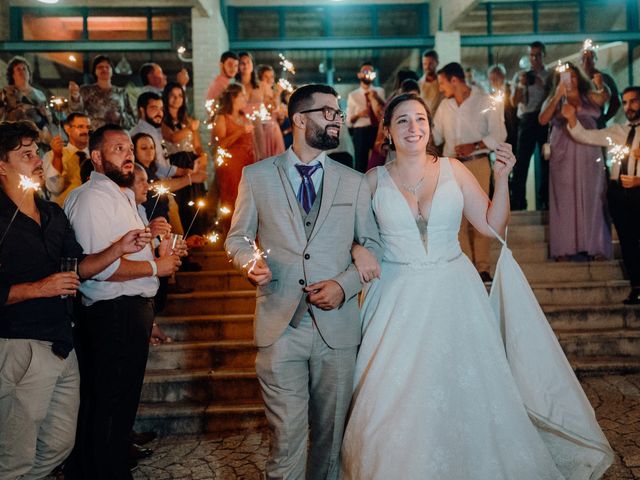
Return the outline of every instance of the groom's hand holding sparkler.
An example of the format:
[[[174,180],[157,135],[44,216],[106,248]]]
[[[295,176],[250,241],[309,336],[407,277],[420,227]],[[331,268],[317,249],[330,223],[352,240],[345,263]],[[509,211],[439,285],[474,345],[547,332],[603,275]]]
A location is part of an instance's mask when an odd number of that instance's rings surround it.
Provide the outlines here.
[[[272,277],[272,273],[264,259],[257,259],[253,267],[247,271],[247,277],[251,283],[257,286],[264,286],[270,283]]]

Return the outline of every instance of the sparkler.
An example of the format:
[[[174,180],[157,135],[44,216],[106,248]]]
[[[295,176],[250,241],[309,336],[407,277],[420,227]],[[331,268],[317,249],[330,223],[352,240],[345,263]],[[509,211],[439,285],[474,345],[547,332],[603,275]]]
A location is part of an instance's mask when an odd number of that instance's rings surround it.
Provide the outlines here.
[[[377,77],[377,73],[376,72],[371,70],[366,70],[363,75],[365,79],[370,81],[372,82]]]
[[[169,189],[161,184],[156,185],[152,187],[152,188],[155,193],[152,198],[156,198],[156,200],[148,219],[152,219],[159,200],[161,196],[165,195],[169,195],[176,196]]]
[[[251,240],[245,236],[243,240],[247,241],[253,250],[252,256],[242,267],[243,269],[246,268],[248,273],[252,273],[252,272],[259,260],[266,259],[270,250],[265,251],[261,249],[257,246],[256,242]]]
[[[225,206],[224,206],[220,208],[219,211],[220,216],[226,216],[230,214],[231,213],[231,209]]]
[[[278,81],[279,86],[284,90],[290,93],[294,91],[292,84],[287,80],[283,78]]]
[[[197,204],[192,201],[191,201],[187,204],[190,206],[198,205],[195,213],[189,226],[184,235],[185,240],[187,238],[190,231],[201,208],[205,206],[205,201],[201,199],[197,201]]]
[[[211,244],[215,244],[219,241],[220,237],[220,234],[214,231],[215,232],[212,232],[205,237]]]
[[[282,60],[278,63],[282,66],[283,72],[288,72],[295,76],[296,73],[295,68],[292,62],[286,59],[286,58],[283,54],[279,54],[279,58]]]
[[[562,64],[562,63],[559,59],[556,68],[556,72],[561,73],[567,72],[570,67],[569,68],[569,64],[566,63]]]
[[[66,98],[57,96],[50,97],[49,106],[56,112],[54,115],[54,120],[58,120],[54,123],[57,124],[58,130],[60,133],[61,129],[61,125],[60,114],[63,108],[67,105],[68,101]]]
[[[489,96],[490,102],[490,106],[480,112],[485,113],[489,111],[496,111],[497,108],[504,103],[504,98],[505,96],[504,91],[498,90],[496,92]]]
[[[610,137],[606,137],[609,144],[609,148],[608,152],[611,157],[611,164],[613,165],[617,163],[619,164],[629,155],[630,151],[629,147],[625,145],[619,144],[614,143]]]
[[[20,175],[21,180],[19,184],[20,188],[24,191],[22,198],[16,208],[0,240],[0,250],[10,229],[15,219],[29,192],[34,192],[39,191],[41,187],[39,183],[33,180],[29,177],[24,175]]]
[[[591,39],[585,39],[582,49],[583,52],[590,51],[595,53],[599,49],[599,45],[594,45]]]
[[[233,156],[225,149],[219,146],[216,149],[216,155],[215,160],[218,167],[222,166],[226,163],[224,159],[231,159]]]
[[[259,109],[255,111],[251,114],[247,114],[245,117],[251,121],[259,120],[263,123],[271,120],[271,115],[265,104],[261,102]]]

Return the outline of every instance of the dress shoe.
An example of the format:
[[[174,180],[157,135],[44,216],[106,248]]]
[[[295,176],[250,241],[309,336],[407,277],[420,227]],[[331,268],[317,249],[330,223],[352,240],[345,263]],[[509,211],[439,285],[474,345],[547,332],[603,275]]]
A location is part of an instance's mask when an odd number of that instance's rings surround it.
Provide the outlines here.
[[[167,293],[170,294],[186,294],[191,293],[195,290],[193,288],[183,287],[176,283],[174,284],[169,284],[167,287]]]
[[[158,434],[154,431],[138,432],[132,431],[132,442],[137,445],[144,445],[152,441],[156,438]]]
[[[148,458],[153,454],[153,450],[148,448],[142,447],[134,443],[135,444],[131,444],[129,451],[129,455],[130,459],[138,460]]]
[[[486,271],[484,271],[479,273],[481,279],[483,283],[491,283],[493,279],[490,273]]]
[[[640,288],[632,288],[631,291],[628,296],[624,301],[623,299],[623,304],[628,305],[640,305]]]

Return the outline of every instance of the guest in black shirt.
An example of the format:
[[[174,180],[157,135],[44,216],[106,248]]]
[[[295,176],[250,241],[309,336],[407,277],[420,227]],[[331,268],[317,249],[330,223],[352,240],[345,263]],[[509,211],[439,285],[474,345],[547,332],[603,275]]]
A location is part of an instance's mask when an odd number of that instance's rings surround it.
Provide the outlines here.
[[[79,373],[71,335],[72,310],[71,302],[80,284],[80,278],[90,278],[99,273],[122,255],[139,251],[150,241],[150,234],[142,230],[131,231],[102,252],[85,256],[63,211],[58,205],[40,199],[33,191],[21,189],[20,183],[23,176],[42,184],[44,178],[42,161],[38,155],[37,139],[39,134],[36,126],[28,121],[0,123],[0,246],[0,478],[43,478],[66,458],[73,446],[79,402]],[[59,272],[62,257],[72,257],[78,260],[78,272]]]

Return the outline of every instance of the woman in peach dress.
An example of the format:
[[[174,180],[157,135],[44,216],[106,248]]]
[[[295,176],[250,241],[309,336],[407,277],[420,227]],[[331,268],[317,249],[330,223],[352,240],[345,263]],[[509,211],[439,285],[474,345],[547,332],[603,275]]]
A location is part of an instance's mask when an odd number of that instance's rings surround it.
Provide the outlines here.
[[[262,126],[265,138],[265,158],[281,154],[285,151],[285,147],[283,135],[279,124],[281,120],[280,95],[283,90],[279,83],[275,83],[275,73],[273,67],[266,65],[260,65],[257,70],[260,88],[262,92],[264,103],[267,110],[270,114],[270,119],[262,122]]]
[[[243,112],[247,105],[247,96],[242,85],[238,84],[230,84],[220,96],[220,105],[216,118],[212,136],[215,141],[214,148],[221,147],[232,156],[224,159],[224,165],[216,165],[216,178],[219,194],[220,207],[226,207],[233,210],[238,192],[238,188],[243,168],[255,162],[254,147],[254,128]]]

